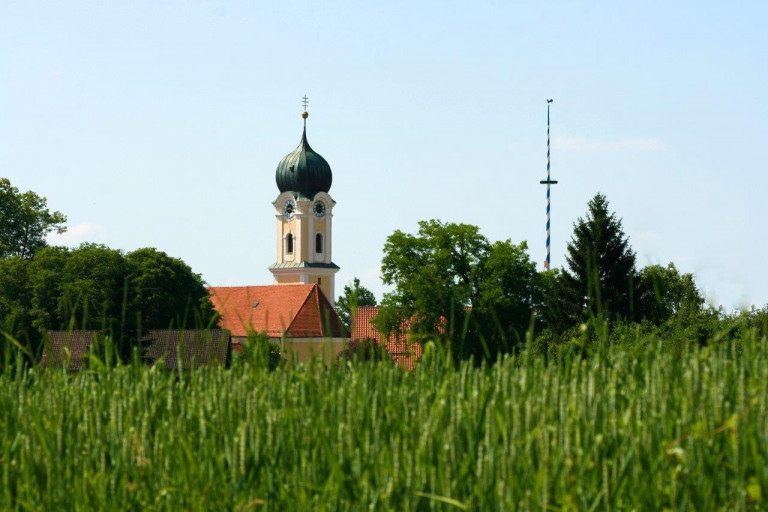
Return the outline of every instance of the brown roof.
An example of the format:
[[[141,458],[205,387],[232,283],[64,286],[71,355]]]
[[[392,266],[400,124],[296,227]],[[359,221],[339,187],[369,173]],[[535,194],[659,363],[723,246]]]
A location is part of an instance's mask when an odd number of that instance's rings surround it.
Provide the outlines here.
[[[141,341],[146,347],[143,353],[143,359],[149,363],[153,363],[164,356],[164,364],[166,369],[176,369],[180,366],[185,369],[189,369],[216,364],[227,367],[231,358],[231,337],[229,332],[221,329],[211,330],[158,330],[150,331]]]
[[[408,332],[411,322],[406,320],[398,332],[390,333],[384,343],[385,349],[390,353],[397,364],[408,369],[412,369],[415,362],[422,355],[422,346],[417,342],[408,341]],[[380,345],[382,336],[370,321],[379,313],[379,306],[359,307],[352,317],[351,334],[351,340],[373,339]]]
[[[79,331],[48,331],[44,346],[41,363],[43,368],[53,367],[54,368],[62,368],[66,366],[69,370],[81,370],[84,366],[84,361],[88,355],[90,346],[94,341],[100,335],[100,331],[89,331],[81,330]]]
[[[320,288],[313,284],[288,285],[212,287],[209,290],[214,307],[220,316],[219,323],[220,327],[229,330],[235,337],[246,337],[249,331],[265,332],[271,337],[301,338],[306,337],[344,337],[345,333],[338,316]]]

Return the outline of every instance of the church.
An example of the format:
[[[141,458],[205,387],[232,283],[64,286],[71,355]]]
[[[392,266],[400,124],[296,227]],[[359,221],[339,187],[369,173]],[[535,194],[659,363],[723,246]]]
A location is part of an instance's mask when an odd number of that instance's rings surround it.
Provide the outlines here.
[[[279,194],[273,203],[275,214],[275,262],[269,267],[274,283],[260,286],[226,286],[209,288],[213,304],[220,317],[219,327],[231,331],[234,350],[241,350],[249,332],[265,333],[274,341],[282,345],[289,357],[294,356],[303,362],[316,355],[329,361],[344,349],[349,339],[334,309],[335,286],[334,280],[339,268],[332,260],[333,237],[332,224],[335,202],[329,194],[332,182],[332,172],[329,163],[308,144],[306,126],[308,114],[306,110],[302,113],[304,128],[298,147],[279,162],[275,177]]]
[[[377,306],[361,307],[352,313],[352,333],[347,333],[334,308],[335,275],[340,269],[332,260],[333,235],[332,224],[335,202],[329,193],[332,182],[332,171],[327,161],[312,149],[307,140],[306,121],[308,114],[306,110],[302,113],[304,128],[298,147],[279,162],[276,172],[278,195],[273,203],[275,220],[275,262],[268,268],[273,276],[273,285],[221,286],[208,288],[212,303],[219,316],[219,330],[178,330],[150,331],[143,340],[149,346],[142,356],[150,365],[161,359],[168,370],[178,367],[192,368],[217,362],[225,367],[229,364],[231,351],[242,351],[250,332],[263,333],[283,348],[287,357],[303,362],[317,356],[330,363],[353,341],[374,341],[390,353],[394,362],[410,371],[421,354],[421,346],[407,339],[408,322],[397,332],[384,336],[377,332],[372,320],[380,312]],[[65,366],[71,370],[81,370],[92,343],[101,333],[97,331],[49,331],[46,351],[43,355],[43,366]],[[217,343],[202,342],[214,337]]]

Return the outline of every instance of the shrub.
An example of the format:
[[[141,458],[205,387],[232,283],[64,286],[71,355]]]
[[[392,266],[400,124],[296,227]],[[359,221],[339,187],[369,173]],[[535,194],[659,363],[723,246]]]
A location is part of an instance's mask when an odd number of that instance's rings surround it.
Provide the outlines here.
[[[378,343],[375,339],[369,338],[360,340],[351,340],[347,346],[337,357],[337,362],[380,361],[384,361],[394,363],[394,359],[390,353],[386,351],[385,347]]]
[[[260,333],[253,331],[248,333],[247,339],[245,344],[241,345],[242,351],[236,359],[246,364],[252,365],[272,371],[284,364],[285,360],[283,352],[280,346],[271,340],[269,336],[265,333]]]

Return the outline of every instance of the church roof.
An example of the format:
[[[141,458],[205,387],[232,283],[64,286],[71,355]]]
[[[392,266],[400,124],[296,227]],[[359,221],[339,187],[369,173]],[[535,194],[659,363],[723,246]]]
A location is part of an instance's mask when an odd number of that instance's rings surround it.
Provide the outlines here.
[[[345,337],[344,329],[335,311],[318,286],[313,284],[290,284],[285,285],[210,287],[209,291],[214,307],[220,316],[219,324],[221,328],[227,329],[236,337],[244,337],[251,331],[264,332],[271,337],[302,338]]]
[[[317,192],[329,192],[332,182],[332,172],[330,166],[326,160],[312,149],[307,140],[305,125],[300,143],[297,148],[282,159],[276,168],[276,183],[281,193],[288,191],[293,192],[312,200]]]

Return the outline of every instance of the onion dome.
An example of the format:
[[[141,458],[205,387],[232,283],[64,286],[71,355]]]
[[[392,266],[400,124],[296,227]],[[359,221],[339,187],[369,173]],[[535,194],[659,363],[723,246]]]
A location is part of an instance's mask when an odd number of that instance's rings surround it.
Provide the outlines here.
[[[305,120],[302,138],[297,148],[282,159],[276,168],[276,183],[281,193],[290,191],[310,199],[314,198],[315,194],[322,191],[327,193],[330,189],[332,182],[332,172],[330,166],[325,159],[311,148],[306,138],[306,119],[308,115],[305,111],[302,116]]]

